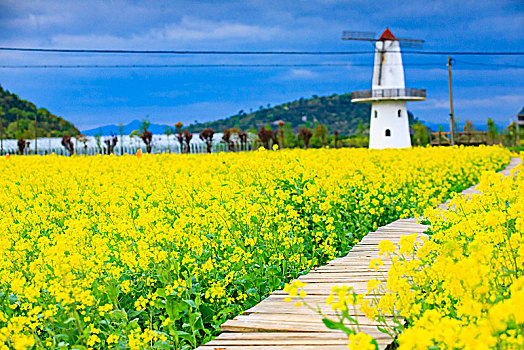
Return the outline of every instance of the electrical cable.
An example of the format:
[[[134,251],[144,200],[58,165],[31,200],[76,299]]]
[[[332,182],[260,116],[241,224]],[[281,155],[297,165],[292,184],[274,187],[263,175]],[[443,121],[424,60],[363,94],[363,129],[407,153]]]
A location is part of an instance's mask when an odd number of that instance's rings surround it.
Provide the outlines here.
[[[487,63],[477,62],[472,62],[461,60],[463,59],[457,60],[455,59],[454,61],[460,64],[470,65],[483,66],[488,66],[506,68],[524,68],[524,65],[508,64]]]
[[[369,54],[374,54],[375,50],[363,51],[245,51],[195,50],[132,50],[110,49],[61,49],[39,48],[0,47],[0,51],[40,52],[45,53],[83,53],[106,54],[174,54],[185,55],[189,54],[200,55],[346,55]],[[440,55],[472,55],[495,56],[519,56],[524,55],[524,51],[431,51],[419,51],[402,51],[403,54]]]
[[[280,68],[289,67],[294,68],[333,67],[373,67],[373,63],[312,63],[310,64],[110,64],[106,65],[102,64],[51,64],[33,65],[29,64],[25,65],[10,65],[8,64],[0,65],[0,69],[57,69],[92,68],[96,69],[113,68],[126,68],[135,69],[146,68]],[[454,60],[461,66],[466,66],[471,65],[476,66],[491,67],[510,68],[523,69],[524,65],[506,64],[471,62],[460,60]],[[408,67],[445,67],[445,63],[436,62],[431,63],[405,63],[401,66]]]
[[[80,64],[76,65],[72,64],[45,65],[0,65],[0,68],[11,68],[15,69],[20,68],[34,68],[32,69],[46,68],[50,69],[57,68],[242,68],[246,67],[253,68],[289,67],[350,67],[354,66],[363,67],[373,67],[373,64],[347,63],[314,63],[310,64],[129,64],[131,65],[123,64],[106,65],[100,64]],[[414,63],[412,64],[405,64],[402,66],[445,66],[441,63]]]

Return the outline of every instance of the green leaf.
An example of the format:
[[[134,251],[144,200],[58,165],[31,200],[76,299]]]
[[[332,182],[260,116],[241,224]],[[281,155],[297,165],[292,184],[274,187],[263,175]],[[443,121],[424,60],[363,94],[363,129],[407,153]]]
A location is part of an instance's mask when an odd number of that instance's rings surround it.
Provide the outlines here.
[[[200,311],[202,315],[203,322],[206,323],[212,323],[213,321],[213,317],[215,313],[213,309],[207,305],[206,304],[202,304],[200,307]]]
[[[194,301],[192,300],[188,300],[186,299],[181,301],[185,302],[188,305],[193,308],[196,308],[196,305]]]
[[[192,341],[192,337],[189,333],[182,331],[176,331],[173,333],[179,336],[177,337],[181,337],[180,338],[190,342]]]
[[[143,310],[130,310],[128,314],[128,318],[134,318],[138,316],[139,315],[145,311]]]
[[[68,324],[75,321],[75,318],[73,317],[68,318],[66,321],[62,322],[65,324]]]
[[[325,324],[327,328],[332,329],[340,329],[340,324],[339,322],[335,322],[326,318],[323,318],[322,320],[324,324]]]
[[[182,312],[187,308],[184,304],[179,301],[178,301],[173,298],[168,298],[166,302],[166,310],[168,314],[169,317],[173,320],[177,320],[181,318],[181,317],[180,313],[184,313]]]

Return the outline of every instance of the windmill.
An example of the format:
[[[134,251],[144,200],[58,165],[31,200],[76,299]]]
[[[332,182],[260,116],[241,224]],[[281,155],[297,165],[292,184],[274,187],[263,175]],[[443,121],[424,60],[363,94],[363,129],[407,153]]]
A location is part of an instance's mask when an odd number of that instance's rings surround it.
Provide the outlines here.
[[[376,32],[352,31],[343,31],[342,40],[347,40],[366,41],[374,43],[380,40],[376,38]],[[401,47],[406,48],[421,49],[425,41],[421,39],[401,38],[396,38],[399,42]]]
[[[394,41],[390,41],[387,47],[383,39],[388,38],[394,38],[399,44],[401,48],[421,49],[425,41],[421,39],[402,38],[398,38],[394,37],[388,27],[386,30],[378,39],[375,32],[353,31],[343,31],[342,40],[367,41],[371,43],[375,44],[376,49],[380,54],[380,64],[378,81],[381,82],[382,70],[382,65],[386,51],[394,45]],[[379,45],[380,41],[384,44]]]
[[[405,89],[404,74],[400,47],[420,48],[425,40],[401,38],[396,38],[390,30],[387,28],[377,40],[375,33],[365,32],[353,32],[347,31],[343,33],[343,40],[369,41],[375,45],[374,67],[371,90],[360,90],[352,93],[352,102],[372,103],[370,122],[370,129],[369,148],[403,148],[411,146],[406,101],[418,101],[425,100],[426,94],[425,89]]]

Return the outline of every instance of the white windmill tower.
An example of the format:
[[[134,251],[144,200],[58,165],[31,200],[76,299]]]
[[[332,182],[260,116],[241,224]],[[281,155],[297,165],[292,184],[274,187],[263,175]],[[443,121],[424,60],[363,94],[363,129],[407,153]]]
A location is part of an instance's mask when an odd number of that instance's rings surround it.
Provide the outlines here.
[[[351,32],[344,32],[343,39],[348,40],[362,40],[375,42],[375,52],[372,89],[352,92],[352,102],[361,102],[372,103],[370,123],[369,148],[375,149],[394,148],[404,148],[411,147],[406,101],[420,101],[426,99],[426,91],[422,89],[405,89],[404,73],[400,48],[400,43],[414,47],[422,44],[424,40],[410,39],[397,39],[387,27],[379,39],[373,39],[375,33]]]

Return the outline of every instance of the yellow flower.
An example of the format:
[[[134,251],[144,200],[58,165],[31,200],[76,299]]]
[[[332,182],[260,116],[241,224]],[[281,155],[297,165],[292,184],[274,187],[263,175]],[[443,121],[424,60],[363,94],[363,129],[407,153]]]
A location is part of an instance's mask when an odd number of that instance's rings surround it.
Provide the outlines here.
[[[348,347],[351,350],[375,350],[375,345],[371,342],[373,341],[373,337],[367,334],[362,332],[359,332],[355,334],[350,334],[348,338],[349,342]]]
[[[0,286],[8,301],[0,306],[0,342],[16,349],[56,346],[54,325],[60,326],[63,343],[74,344],[89,341],[88,347],[122,347],[141,350],[161,340],[167,348],[176,346],[169,332],[156,331],[153,326],[167,323],[168,312],[177,317],[177,324],[190,323],[195,308],[227,311],[210,319],[210,329],[250,306],[254,297],[276,290],[289,279],[344,254],[377,225],[422,212],[432,221],[432,236],[427,242],[403,240],[406,257],[395,253],[394,243],[381,243],[382,255],[391,254],[393,263],[387,282],[389,297],[373,309],[349,287],[335,288],[327,302],[338,311],[347,310],[348,305],[362,305],[367,315],[391,307],[390,315],[408,317],[414,329],[424,309],[442,307],[444,315],[460,312],[466,325],[443,324],[443,329],[454,331],[449,338],[491,344],[486,334],[500,340],[499,348],[518,347],[519,338],[508,325],[523,321],[518,306],[521,290],[511,288],[516,279],[510,272],[522,265],[524,221],[522,217],[522,169],[511,182],[489,173],[479,179],[486,194],[463,201],[457,197],[453,203],[463,211],[439,213],[431,207],[447,199],[451,193],[478,181],[479,174],[500,168],[509,160],[510,152],[501,147],[460,148],[438,147],[401,150],[335,149],[285,149],[274,152],[234,152],[214,154],[133,154],[122,156],[63,157],[59,155],[0,157],[0,202],[4,210],[0,218]],[[303,282],[295,281],[286,286],[285,301],[307,297]],[[116,322],[109,335],[106,322],[126,317],[139,318],[133,327]],[[78,320],[93,333],[86,339],[78,339]],[[179,348],[196,345],[179,337]],[[472,327],[468,338],[455,330]],[[382,266],[382,258],[371,261],[375,269]],[[200,332],[196,346],[201,344],[204,332]],[[481,326],[477,319],[490,320]],[[493,208],[493,218],[485,209]]]
[[[380,250],[379,255],[386,255],[386,256],[396,251],[396,247],[395,246],[390,240],[386,239],[379,241],[379,246],[378,246]]]

